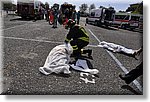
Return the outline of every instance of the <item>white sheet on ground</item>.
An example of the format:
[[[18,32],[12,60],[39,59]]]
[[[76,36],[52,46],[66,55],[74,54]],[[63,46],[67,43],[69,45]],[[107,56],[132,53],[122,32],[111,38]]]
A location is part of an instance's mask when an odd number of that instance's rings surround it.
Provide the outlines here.
[[[135,51],[132,49],[127,48],[123,46],[112,43],[107,43],[109,42],[101,41],[103,42],[99,42],[101,43],[97,46],[105,48],[114,52],[122,52],[128,54],[134,54]]]
[[[88,65],[86,60],[78,59],[75,65],[73,63],[71,66],[72,68],[79,71],[86,72],[92,74],[97,74],[99,71],[96,69],[89,69]]]
[[[53,72],[59,74],[57,73],[62,73],[67,74],[71,73],[69,69],[70,68],[69,64],[68,64],[70,60],[70,56],[73,51],[73,50],[70,44],[62,44],[64,45],[59,45],[53,48],[50,52],[45,62],[44,66],[39,68],[39,71],[44,74],[47,75],[51,74]]]
[[[89,69],[88,65],[86,60],[79,59],[77,60],[75,66],[74,64],[70,65],[69,65],[70,57],[70,56],[73,51],[73,50],[70,44],[62,44],[64,45],[59,45],[53,48],[50,52],[45,62],[44,66],[39,68],[39,71],[44,74],[47,75],[52,74],[50,73],[55,73],[59,74],[60,73],[69,74],[71,73],[69,69],[70,69],[70,66],[74,69],[80,71],[89,73],[93,74],[97,74],[99,71],[96,69]]]

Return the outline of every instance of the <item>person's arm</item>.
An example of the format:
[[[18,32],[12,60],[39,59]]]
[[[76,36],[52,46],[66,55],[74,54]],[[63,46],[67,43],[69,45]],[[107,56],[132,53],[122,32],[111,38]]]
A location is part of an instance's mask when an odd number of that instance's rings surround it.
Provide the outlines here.
[[[65,43],[67,43],[71,40],[72,36],[71,37],[72,33],[71,32],[73,31],[70,30],[65,39]]]

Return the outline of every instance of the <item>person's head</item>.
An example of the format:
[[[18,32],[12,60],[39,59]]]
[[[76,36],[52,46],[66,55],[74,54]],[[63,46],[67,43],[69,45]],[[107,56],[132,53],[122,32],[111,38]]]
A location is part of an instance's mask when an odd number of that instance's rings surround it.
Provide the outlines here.
[[[65,29],[72,28],[76,23],[74,20],[70,19],[69,19],[66,24]]]

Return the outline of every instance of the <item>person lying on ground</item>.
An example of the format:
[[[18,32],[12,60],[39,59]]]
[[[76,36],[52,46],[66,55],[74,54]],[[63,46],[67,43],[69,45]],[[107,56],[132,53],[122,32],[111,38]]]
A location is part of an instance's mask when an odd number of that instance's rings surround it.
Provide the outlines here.
[[[105,41],[104,41],[100,42],[100,44],[98,46],[106,49],[115,53],[121,53],[135,58],[136,59],[137,59],[136,56],[139,55],[140,52],[142,52],[142,47],[136,50],[130,49],[132,48],[127,48],[121,45],[116,44],[107,42]]]

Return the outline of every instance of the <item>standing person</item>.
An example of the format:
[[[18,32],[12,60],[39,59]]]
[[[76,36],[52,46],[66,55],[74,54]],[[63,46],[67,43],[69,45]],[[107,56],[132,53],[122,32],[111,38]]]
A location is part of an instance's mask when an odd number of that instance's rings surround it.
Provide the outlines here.
[[[78,11],[77,16],[77,24],[79,24],[80,18],[80,11]]]
[[[69,15],[68,19],[72,19],[72,17],[73,9],[71,7],[69,10]]]
[[[69,19],[69,11],[68,7],[65,11],[65,18],[68,19]]]
[[[76,22],[71,19],[69,19],[66,25],[66,28],[70,28],[69,32],[66,37],[65,42],[66,43],[70,42],[71,45],[73,49],[73,56],[78,57],[82,56],[81,55],[81,54],[85,54],[88,53],[88,56],[91,57],[92,51],[93,50],[83,50],[83,48],[89,44],[89,36],[85,29],[81,26],[76,24]]]
[[[72,18],[75,22],[76,20],[76,10],[74,10],[72,14]]]
[[[53,28],[57,28],[57,24],[58,16],[58,12],[56,8],[54,8],[53,15],[54,17]]]
[[[38,20],[37,19],[38,12],[36,8],[34,11],[34,22]]]
[[[54,18],[52,9],[50,9],[49,14],[49,24],[52,25],[54,21]]]
[[[45,10],[45,18],[46,22],[48,18],[48,13],[46,9]]]

